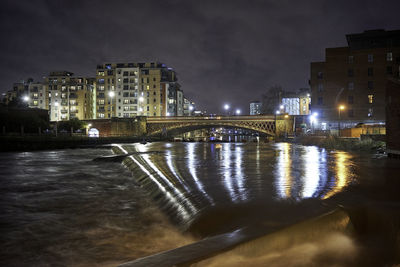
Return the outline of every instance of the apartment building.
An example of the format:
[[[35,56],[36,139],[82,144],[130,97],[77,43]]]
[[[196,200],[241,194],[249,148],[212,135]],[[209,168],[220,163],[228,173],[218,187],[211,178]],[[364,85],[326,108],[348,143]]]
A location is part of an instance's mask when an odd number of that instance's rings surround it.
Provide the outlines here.
[[[325,62],[311,62],[310,81],[312,100],[311,106],[312,112],[319,112],[319,122],[329,129],[337,128],[340,123],[345,126],[353,126],[358,123],[385,123],[385,90],[388,79],[399,77],[400,55],[400,30],[387,31],[383,30],[370,30],[362,33],[346,35],[348,47],[326,48]]]
[[[283,106],[283,110],[282,111],[289,114],[290,115],[309,115],[310,111],[309,108],[311,101],[310,92],[308,88],[302,88],[295,92],[283,92],[282,94],[281,105]]]
[[[49,76],[44,78],[44,87],[48,94],[49,111],[50,121],[58,121],[69,120],[75,118],[82,120],[95,118],[95,111],[94,106],[96,93],[95,78],[79,77],[74,77],[72,72],[64,71],[57,71],[49,73]]]
[[[26,100],[30,108],[36,108],[49,110],[48,93],[46,90],[46,87],[42,84],[44,83],[36,82],[31,82],[33,83],[29,83],[28,88],[27,97],[24,97],[24,100]]]
[[[97,66],[96,75],[97,88],[96,97],[96,106],[97,118],[111,118],[113,117],[126,118],[138,116],[172,116],[183,115],[183,94],[177,81],[176,74],[172,69],[161,63],[150,62],[148,63],[108,63]]]

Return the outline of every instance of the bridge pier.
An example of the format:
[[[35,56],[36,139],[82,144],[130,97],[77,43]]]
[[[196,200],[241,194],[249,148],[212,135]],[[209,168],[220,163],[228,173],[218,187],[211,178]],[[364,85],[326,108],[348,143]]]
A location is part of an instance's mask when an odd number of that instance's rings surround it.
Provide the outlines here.
[[[293,134],[293,127],[294,123],[293,120],[294,120],[293,116],[287,115],[278,115],[280,116],[276,116],[275,125],[275,137],[285,137]]]

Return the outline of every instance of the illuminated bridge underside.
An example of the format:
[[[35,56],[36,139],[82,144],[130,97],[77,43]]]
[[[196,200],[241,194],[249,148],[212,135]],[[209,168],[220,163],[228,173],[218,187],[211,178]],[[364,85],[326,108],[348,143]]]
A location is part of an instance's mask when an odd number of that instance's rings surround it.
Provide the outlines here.
[[[229,117],[221,116],[216,117],[147,117],[147,134],[149,135],[166,134],[171,131],[176,132],[183,132],[196,129],[216,127],[230,127],[247,129],[252,130],[269,135],[275,135],[275,116],[233,116]]]

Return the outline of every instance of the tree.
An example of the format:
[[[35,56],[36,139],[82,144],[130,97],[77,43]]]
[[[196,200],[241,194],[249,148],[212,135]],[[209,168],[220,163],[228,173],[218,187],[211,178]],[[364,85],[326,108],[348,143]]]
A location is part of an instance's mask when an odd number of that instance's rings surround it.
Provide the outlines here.
[[[270,87],[265,94],[262,95],[262,114],[275,114],[276,110],[279,110],[279,106],[283,92],[282,86],[276,85]]]

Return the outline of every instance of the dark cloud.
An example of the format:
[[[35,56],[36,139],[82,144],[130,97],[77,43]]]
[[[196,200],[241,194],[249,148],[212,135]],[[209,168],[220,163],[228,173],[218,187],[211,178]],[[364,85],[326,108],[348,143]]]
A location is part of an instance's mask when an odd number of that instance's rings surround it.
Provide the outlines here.
[[[388,30],[400,29],[400,23],[398,19],[399,1],[344,1],[340,0],[280,1],[194,1],[190,0],[160,1],[151,0],[147,1],[78,1],[68,0],[28,1],[3,1],[0,13],[0,28],[2,39],[0,43],[0,69],[2,76],[0,83],[0,92],[10,89],[13,82],[30,77],[39,79],[53,70],[69,70],[79,75],[94,76],[96,65],[103,62],[152,61],[164,62],[176,70],[186,96],[194,100],[200,107],[213,112],[219,112],[224,101],[248,111],[248,101],[258,98],[269,86],[280,85],[287,89],[292,90],[307,86],[309,75],[309,62],[322,60],[325,47],[346,46],[345,34],[360,32],[369,29],[384,28]]]

